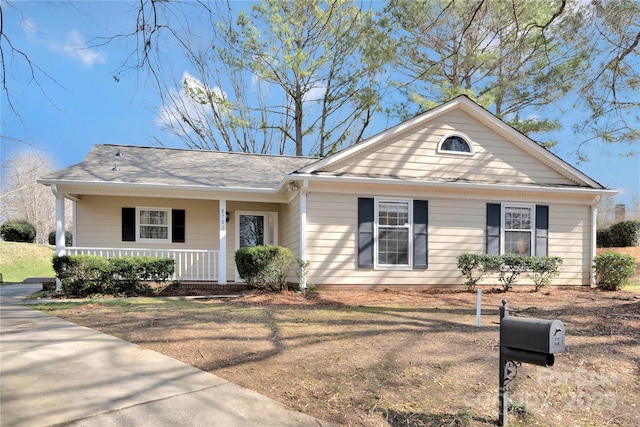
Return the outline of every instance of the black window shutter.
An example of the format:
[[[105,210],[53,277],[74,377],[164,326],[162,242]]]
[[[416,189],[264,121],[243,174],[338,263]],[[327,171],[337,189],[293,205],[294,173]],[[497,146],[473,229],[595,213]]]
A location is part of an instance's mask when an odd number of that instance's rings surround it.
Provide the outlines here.
[[[136,237],[136,209],[132,208],[122,207],[122,241],[135,241]]]
[[[486,254],[499,255],[500,253],[500,243],[501,221],[501,204],[487,203],[486,224]]]
[[[549,217],[549,207],[545,205],[536,205],[536,210],[535,217],[536,215],[535,244],[535,255],[539,257],[544,257],[548,256],[548,239]]]
[[[373,268],[374,264],[374,198],[358,198],[358,268]]]
[[[185,210],[181,210],[173,209],[172,212],[172,242],[177,243],[185,243]]]
[[[428,266],[428,201],[420,200],[413,200],[413,269],[426,269]]]

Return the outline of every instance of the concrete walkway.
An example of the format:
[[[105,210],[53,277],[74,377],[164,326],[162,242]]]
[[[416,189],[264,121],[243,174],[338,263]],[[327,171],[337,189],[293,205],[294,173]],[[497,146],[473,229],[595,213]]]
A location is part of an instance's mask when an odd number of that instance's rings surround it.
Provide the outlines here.
[[[314,426],[329,425],[312,417],[290,409],[266,397],[163,355],[105,334],[45,314],[21,305],[22,300],[28,295],[40,289],[40,285],[2,285],[0,289],[0,426],[43,426],[60,425],[83,426]]]

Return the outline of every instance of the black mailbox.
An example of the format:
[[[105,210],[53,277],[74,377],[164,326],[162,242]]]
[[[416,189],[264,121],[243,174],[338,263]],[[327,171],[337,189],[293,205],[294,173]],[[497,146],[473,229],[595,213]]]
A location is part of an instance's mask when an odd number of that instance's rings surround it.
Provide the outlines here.
[[[563,323],[558,320],[551,320],[506,316],[501,320],[500,329],[500,340],[502,356],[505,360],[512,360],[544,366],[552,366],[555,358],[553,354],[565,352],[565,329]]]

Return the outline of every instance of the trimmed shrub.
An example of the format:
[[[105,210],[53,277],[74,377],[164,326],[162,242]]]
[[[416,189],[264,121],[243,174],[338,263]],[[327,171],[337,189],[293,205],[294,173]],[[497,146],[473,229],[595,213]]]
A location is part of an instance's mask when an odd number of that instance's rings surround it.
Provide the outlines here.
[[[63,256],[54,256],[53,261],[53,268],[62,285],[62,291],[65,295],[75,297],[84,297],[97,294],[106,294],[108,289],[108,285],[110,273],[109,263],[106,258],[93,256],[83,255],[71,256],[65,255]]]
[[[640,221],[633,221],[624,221],[614,224],[609,228],[611,239],[612,247],[625,247],[640,246]]]
[[[0,226],[0,235],[4,241],[13,242],[19,242],[32,243],[35,241],[36,233],[36,228],[26,220],[19,219],[15,220],[9,220]]]
[[[167,258],[145,257],[126,257],[106,258],[95,256],[80,255],[76,256],[56,256],[53,260],[53,266],[57,276],[61,280],[63,293],[69,296],[84,297],[96,294],[125,295],[130,296],[148,294],[152,293],[152,289],[146,282],[165,282],[174,271],[174,260]]]
[[[290,249],[278,246],[256,246],[240,248],[235,254],[235,260],[238,272],[241,278],[246,281],[250,288],[262,290],[281,291],[287,289],[286,279],[289,267],[293,259],[293,254]]]
[[[477,284],[488,272],[498,270],[501,263],[500,260],[500,256],[494,255],[465,253],[458,256],[457,259],[457,268],[460,269],[462,276],[466,277],[467,279],[464,284],[468,290],[473,290]]]
[[[531,271],[529,274],[534,282],[535,287],[535,291],[537,291],[541,288],[550,284],[554,277],[558,276],[560,272],[560,264],[561,266],[564,260],[560,257],[546,257],[542,258],[536,257],[531,257],[529,267]]]
[[[511,254],[499,255],[475,254],[466,253],[457,256],[457,266],[463,276],[467,279],[464,283],[468,290],[473,290],[478,283],[489,273],[497,273],[504,290],[509,291],[516,282],[521,273],[527,272],[534,282],[536,291],[548,284],[559,274],[559,268],[563,261],[561,257],[547,257],[543,258]]]
[[[634,258],[630,255],[617,253],[618,252],[608,251],[597,255],[594,259],[594,265],[596,285],[599,289],[606,290],[618,290],[628,283],[630,278],[634,275],[636,262]]]
[[[69,231],[65,231],[65,246],[68,247],[72,246],[73,242],[72,233]],[[49,233],[48,237],[48,241],[49,245],[56,245],[56,231],[54,230]]]

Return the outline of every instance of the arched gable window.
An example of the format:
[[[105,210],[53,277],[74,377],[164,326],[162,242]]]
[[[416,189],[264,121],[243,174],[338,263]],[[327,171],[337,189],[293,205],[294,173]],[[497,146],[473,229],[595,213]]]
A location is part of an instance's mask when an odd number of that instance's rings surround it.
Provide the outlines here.
[[[473,144],[465,136],[458,134],[454,134],[447,136],[441,140],[437,148],[437,153],[447,153],[469,155],[474,155]]]

